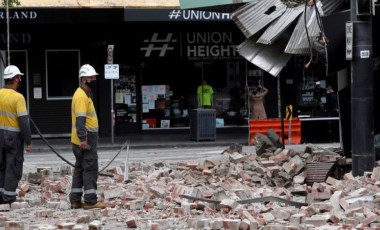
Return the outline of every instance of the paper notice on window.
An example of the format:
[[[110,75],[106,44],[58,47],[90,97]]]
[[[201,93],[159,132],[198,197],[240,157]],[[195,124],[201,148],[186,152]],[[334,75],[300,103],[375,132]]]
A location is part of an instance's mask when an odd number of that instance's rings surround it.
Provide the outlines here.
[[[116,93],[115,94],[115,103],[118,104],[123,104],[124,100],[123,95],[123,93],[118,92]]]
[[[148,100],[157,100],[157,94],[148,94]]]
[[[148,103],[149,101],[149,99],[148,94],[143,94],[142,97],[142,103]]]
[[[149,105],[149,109],[155,109],[155,101],[153,100],[149,100],[149,104],[147,105]]]
[[[127,104],[132,104],[132,100],[130,99],[132,98],[131,95],[132,94],[124,94],[124,103]]]
[[[42,99],[42,88],[40,87],[34,87],[33,90],[34,99]]]
[[[149,111],[149,104],[147,103],[143,104],[142,103],[142,107],[143,113],[148,113]]]

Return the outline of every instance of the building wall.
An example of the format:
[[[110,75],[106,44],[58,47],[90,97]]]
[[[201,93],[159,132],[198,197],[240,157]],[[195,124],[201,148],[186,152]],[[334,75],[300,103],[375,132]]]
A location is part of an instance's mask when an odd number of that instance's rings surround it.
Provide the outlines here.
[[[78,63],[74,60],[62,60],[55,69],[56,80],[64,84],[66,78],[71,81],[77,77],[76,72],[80,65],[87,63],[92,64],[100,74],[98,88],[95,94],[95,103],[100,121],[100,136],[109,136],[111,129],[111,94],[110,89],[111,81],[104,78],[104,66],[107,62],[107,46],[111,44],[115,46],[113,63],[120,65],[120,75],[126,75],[133,71],[137,78],[138,86],[152,84],[161,84],[170,85],[174,96],[186,95],[187,99],[195,98],[196,87],[201,83],[201,74],[197,65],[204,63],[210,67],[205,73],[215,87],[217,96],[222,97],[228,97],[229,91],[238,80],[243,88],[246,75],[246,69],[258,69],[252,65],[248,64],[234,51],[234,47],[242,42],[244,38],[232,21],[225,17],[221,21],[215,20],[206,21],[205,15],[194,14],[195,20],[188,20],[184,17],[179,21],[164,20],[151,18],[147,20],[146,15],[152,16],[152,11],[146,11],[141,21],[132,18],[139,13],[133,12],[126,12],[122,9],[45,9],[22,8],[10,11],[12,16],[10,23],[11,40],[10,45],[12,53],[19,50],[27,52],[27,65],[24,70],[28,79],[28,100],[31,117],[37,124],[42,133],[53,135],[69,135],[71,127],[70,110],[71,98],[53,99],[47,97],[49,77],[55,77],[48,73],[46,52],[53,50],[65,51],[78,50],[80,56]],[[144,118],[143,115],[136,118],[136,124],[128,124],[121,127],[122,134],[141,131],[141,123]],[[275,86],[266,85],[272,89],[271,96],[267,99],[269,116],[276,116],[276,112],[269,112],[277,107],[276,100]],[[0,46],[2,50],[6,50],[6,33],[1,34]],[[5,19],[0,24],[1,31],[6,31]],[[165,51],[158,49],[166,44],[171,48]],[[76,87],[63,92],[70,96]],[[68,69],[75,69],[72,73],[64,75]],[[16,63],[16,59],[12,58],[11,64],[24,65]],[[137,100],[141,100],[141,93],[137,92]],[[41,91],[40,95],[35,95],[36,88]],[[160,15],[168,18],[168,11]],[[137,108],[137,114],[141,113],[141,108]],[[155,48],[149,51],[148,47]]]
[[[162,8],[169,7],[173,8],[175,7],[179,7],[179,0],[154,0],[150,1],[144,0],[60,0],[56,1],[46,0],[20,0],[21,7],[104,7],[108,8],[115,7],[132,7],[143,8],[158,7]]]

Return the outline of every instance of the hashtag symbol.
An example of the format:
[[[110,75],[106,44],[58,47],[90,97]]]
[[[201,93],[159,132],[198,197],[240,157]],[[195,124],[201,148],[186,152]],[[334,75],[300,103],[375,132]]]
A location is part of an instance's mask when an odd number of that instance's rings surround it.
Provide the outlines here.
[[[179,10],[174,10],[170,12],[169,15],[169,19],[174,19],[172,18],[176,19],[181,16],[181,11]]]
[[[148,39],[144,40],[144,43],[148,43],[146,47],[141,47],[140,50],[145,51],[145,57],[150,57],[153,51],[159,51],[159,55],[160,57],[164,57],[167,51],[170,50],[174,50],[174,48],[173,46],[169,46],[169,43],[172,43],[177,41],[177,40],[173,38],[173,33],[168,33],[165,38],[163,38],[159,39],[159,35],[158,33],[154,33],[151,39]]]

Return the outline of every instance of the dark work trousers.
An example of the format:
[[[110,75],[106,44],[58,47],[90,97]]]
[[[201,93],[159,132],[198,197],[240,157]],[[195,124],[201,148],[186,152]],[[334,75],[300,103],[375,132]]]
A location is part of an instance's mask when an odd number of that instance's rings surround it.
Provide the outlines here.
[[[87,204],[93,204],[97,203],[97,190],[98,168],[98,164],[97,147],[94,143],[90,145],[92,147],[88,150],[81,150],[78,145],[73,144],[72,148],[76,159],[74,172],[72,182],[72,189],[70,195],[70,203],[77,203],[81,202],[81,197],[84,192],[84,202]]]
[[[18,184],[21,179],[23,171],[24,153],[24,144],[20,137],[20,133],[0,129],[0,203],[11,203],[15,201],[17,195],[16,191]]]

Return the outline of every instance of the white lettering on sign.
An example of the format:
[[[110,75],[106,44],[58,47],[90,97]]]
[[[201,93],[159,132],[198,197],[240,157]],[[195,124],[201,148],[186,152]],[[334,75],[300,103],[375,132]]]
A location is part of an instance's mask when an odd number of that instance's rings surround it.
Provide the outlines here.
[[[190,59],[195,59],[199,58],[206,59],[219,59],[235,57],[239,57],[235,44],[233,44],[233,36],[232,32],[189,32],[182,35],[185,39],[181,39],[183,45],[179,51],[180,55],[186,55]],[[178,40],[173,33],[161,34],[157,33],[153,33],[150,39],[144,39],[144,46],[139,49],[144,52],[144,57],[165,57],[169,51],[174,51]]]
[[[9,18],[12,19],[22,20],[25,19],[36,19],[37,17],[38,16],[36,11],[13,11],[9,12]],[[0,11],[0,19],[6,19],[6,12],[4,11]]]
[[[236,45],[233,44],[232,32],[195,32],[191,33],[186,33],[186,39],[187,43],[186,52],[188,59],[201,58],[211,58],[213,59],[217,57],[219,58],[228,57],[232,57],[239,56],[236,49]]]
[[[231,15],[230,13],[218,12],[202,11],[190,10],[173,10],[169,12],[168,16],[170,20],[229,20],[231,19]]]
[[[234,45],[199,45],[197,46],[187,46],[187,56],[190,57],[214,57],[223,56],[228,57],[237,55],[237,53],[236,49]]]
[[[364,59],[365,58],[366,59],[370,57],[370,51],[368,50],[363,50],[361,51],[360,52],[360,58]]]
[[[140,50],[145,51],[144,57],[149,57],[154,53],[158,54],[159,57],[163,57],[166,55],[167,51],[174,50],[174,46],[171,46],[171,44],[176,43],[178,39],[173,38],[173,33],[168,33],[166,36],[159,39],[159,35],[158,33],[154,33],[151,38],[152,39],[145,39],[144,42],[146,45],[145,47],[141,47]]]
[[[346,25],[346,59],[348,60],[352,60],[353,44],[353,23],[351,22],[347,22]]]
[[[232,33],[220,32],[205,32],[201,33],[199,32],[195,32],[193,33],[187,33],[186,35],[187,41],[189,44],[202,43],[215,43],[213,44],[222,43],[232,43]]]
[[[32,38],[30,34],[26,33],[22,33],[20,34],[10,34],[10,43],[13,44],[27,44],[31,43]],[[6,34],[0,34],[0,43],[2,44],[6,44],[7,42]]]

